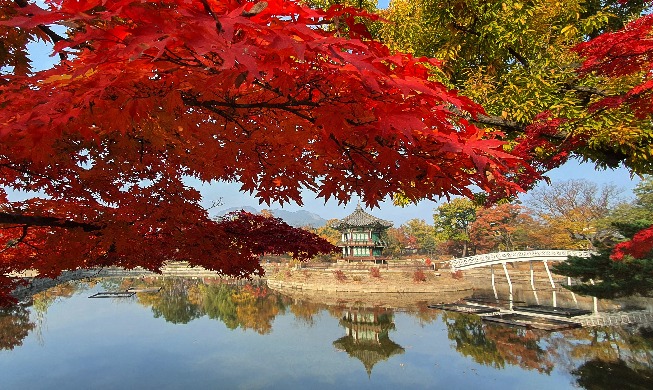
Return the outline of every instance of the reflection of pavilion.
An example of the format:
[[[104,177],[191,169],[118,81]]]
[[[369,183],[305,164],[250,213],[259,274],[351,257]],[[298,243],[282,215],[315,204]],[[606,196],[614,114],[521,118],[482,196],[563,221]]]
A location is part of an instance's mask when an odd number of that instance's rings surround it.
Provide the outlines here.
[[[347,335],[333,342],[336,348],[347,352],[349,356],[359,359],[364,365],[369,376],[374,365],[380,361],[387,360],[390,356],[403,353],[405,349],[400,346],[389,339],[388,332],[395,328],[393,321],[393,314],[391,310],[374,308],[376,309],[347,309],[339,322],[345,329]]]

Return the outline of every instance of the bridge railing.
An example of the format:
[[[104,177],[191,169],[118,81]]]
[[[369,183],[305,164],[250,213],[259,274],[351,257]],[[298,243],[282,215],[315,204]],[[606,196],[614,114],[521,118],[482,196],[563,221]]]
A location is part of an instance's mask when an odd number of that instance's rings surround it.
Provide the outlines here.
[[[523,251],[501,252],[491,253],[452,259],[446,262],[450,267],[452,271],[469,269],[479,267],[510,262],[537,261],[566,261],[569,256],[582,257],[589,257],[592,251],[566,250],[533,250],[531,251]]]

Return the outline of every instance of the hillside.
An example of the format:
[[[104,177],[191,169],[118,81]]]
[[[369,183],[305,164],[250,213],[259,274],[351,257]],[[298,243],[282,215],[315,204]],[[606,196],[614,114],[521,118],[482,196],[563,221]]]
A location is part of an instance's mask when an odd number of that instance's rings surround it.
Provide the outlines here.
[[[317,214],[304,210],[290,211],[279,209],[275,209],[270,211],[275,217],[280,218],[293,227],[300,227],[309,226],[317,228],[324,226],[328,221]],[[242,207],[233,207],[219,211],[216,216],[220,217],[230,212],[242,210],[252,213],[258,214],[261,211],[249,206],[244,206]]]

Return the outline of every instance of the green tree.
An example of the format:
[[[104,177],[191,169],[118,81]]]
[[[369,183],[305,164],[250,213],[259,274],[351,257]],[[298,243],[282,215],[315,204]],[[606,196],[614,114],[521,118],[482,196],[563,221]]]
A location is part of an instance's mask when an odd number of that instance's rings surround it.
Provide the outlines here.
[[[592,106],[605,97],[618,96],[639,82],[637,75],[608,79],[589,74],[581,78],[577,72],[582,62],[574,47],[604,32],[621,28],[634,17],[638,16],[647,8],[647,1],[583,0],[544,1],[494,0],[393,0],[383,16],[393,22],[381,26],[380,35],[392,48],[441,59],[444,65],[438,73],[441,80],[485,107],[487,113],[471,119],[480,125],[504,130],[509,138],[517,140],[535,137],[531,152],[546,170],[573,155],[595,162],[599,167],[615,167],[622,163],[636,172],[646,173],[651,171],[653,151],[649,146],[653,138],[653,128],[649,119],[640,117],[621,107],[605,107],[598,111]],[[539,123],[546,130],[538,135],[534,131]]]
[[[653,176],[649,175],[645,175],[637,185],[634,190],[635,199],[631,202],[619,204],[613,209],[608,218],[609,222],[616,225],[620,225],[627,221],[631,223],[635,223],[648,226],[653,224]]]
[[[437,246],[435,231],[433,226],[426,223],[426,221],[422,219],[411,219],[402,226],[402,227],[408,236],[414,238],[415,243],[419,253],[425,254],[434,252]]]
[[[554,271],[563,275],[580,279],[581,284],[570,286],[568,288],[579,293],[608,298],[638,294],[650,296],[653,292],[653,218],[651,196],[651,178],[647,177],[635,189],[636,199],[629,205],[621,205],[610,217],[611,225],[624,237],[630,240],[616,244],[607,240],[597,243],[598,252],[588,258],[570,257],[567,262],[556,264]]]
[[[462,244],[462,251],[460,254],[463,258],[473,252],[473,247],[469,233],[469,228],[472,222],[476,221],[476,214],[478,207],[471,200],[464,198],[453,198],[450,202],[444,203],[437,208],[434,217],[434,227],[441,241],[449,240]]]

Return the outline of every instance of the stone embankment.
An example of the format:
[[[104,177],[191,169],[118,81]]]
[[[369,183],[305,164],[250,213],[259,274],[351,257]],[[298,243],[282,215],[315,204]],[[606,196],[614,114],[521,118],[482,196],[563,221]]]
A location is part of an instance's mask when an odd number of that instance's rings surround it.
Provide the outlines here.
[[[455,279],[449,271],[439,272],[424,269],[420,278],[415,276],[415,271],[395,270],[380,270],[376,276],[369,271],[356,271],[337,269],[320,269],[316,270],[308,269],[267,269],[266,270],[268,286],[276,290],[295,290],[335,293],[386,294],[434,294],[467,291],[472,291],[473,285],[465,279]]]

